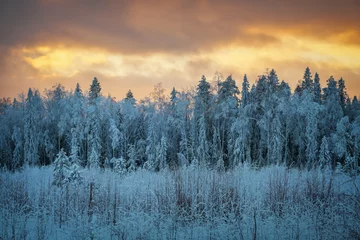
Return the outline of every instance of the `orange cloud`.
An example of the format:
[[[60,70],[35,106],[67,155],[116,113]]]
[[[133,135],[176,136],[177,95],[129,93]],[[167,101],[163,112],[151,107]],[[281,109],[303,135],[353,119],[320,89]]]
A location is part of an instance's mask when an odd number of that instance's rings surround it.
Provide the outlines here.
[[[267,68],[275,68],[279,75],[294,86],[301,77],[306,66],[326,77],[330,75],[343,76],[347,81],[351,95],[357,94],[357,89],[360,65],[360,6],[353,0],[312,1],[308,0],[280,1],[258,1],[242,0],[212,1],[208,0],[190,1],[107,1],[103,2],[42,0],[44,1],[26,1],[22,4],[12,1],[5,2],[0,27],[4,33],[0,39],[0,70],[3,74],[3,78],[0,82],[0,95],[5,96],[13,96],[29,87],[48,88],[57,82],[64,83],[65,87],[72,88],[78,81],[86,87],[94,76],[103,79],[104,91],[121,98],[128,89],[139,89],[138,96],[143,97],[151,91],[153,84],[162,81],[166,87],[195,85],[203,73],[211,80],[213,74],[217,69],[225,74],[232,73],[240,85],[243,74],[247,73],[253,81]]]

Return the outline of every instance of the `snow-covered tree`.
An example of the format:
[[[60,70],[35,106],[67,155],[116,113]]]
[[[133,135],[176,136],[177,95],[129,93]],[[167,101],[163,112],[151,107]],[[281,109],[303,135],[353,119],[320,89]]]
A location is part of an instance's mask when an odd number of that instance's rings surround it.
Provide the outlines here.
[[[53,184],[59,187],[62,187],[69,182],[70,169],[71,165],[68,157],[64,151],[65,150],[61,149],[56,158],[54,162],[53,179]]]
[[[332,141],[333,151],[339,159],[341,159],[346,158],[350,153],[351,148],[352,150],[351,128],[350,121],[349,123],[349,118],[347,116],[343,118],[337,123],[336,131],[332,136]]]
[[[307,67],[304,74],[303,80],[301,86],[303,90],[307,90],[310,94],[311,92],[312,94],[314,85],[311,74],[310,69],[311,68]]]
[[[32,89],[29,89],[27,97],[25,106],[24,127],[24,162],[30,165],[34,165],[38,164],[40,159],[39,152],[39,147],[41,135],[40,136],[41,131],[40,126],[41,122],[41,118],[43,115],[43,107],[39,92],[35,90],[34,94]]]
[[[131,90],[129,89],[126,95],[125,100],[126,101],[133,105],[135,105],[136,101]]]
[[[167,141],[166,137],[162,136],[160,142],[157,147],[157,153],[156,155],[157,161],[155,161],[159,163],[159,170],[164,170],[168,168],[167,161]]]
[[[113,159],[115,156],[115,151],[118,146],[119,146],[120,142],[121,133],[117,127],[114,120],[112,119],[110,119],[110,127],[109,131],[111,140],[112,154]]]
[[[150,121],[148,127],[147,144],[146,151],[147,159],[147,163],[146,165],[148,169],[153,171],[158,170],[158,167],[159,163],[157,162],[156,153],[156,149],[158,138],[156,132],[154,119],[150,119]]]
[[[343,78],[340,78],[340,80],[338,82],[339,96],[340,104],[343,110],[344,112],[345,110],[346,100],[348,97],[348,93],[347,95],[346,89],[345,82]]]
[[[199,139],[199,143],[197,149],[197,155],[199,159],[201,167],[209,166],[207,165],[211,162],[209,162],[209,148],[208,141],[206,137],[205,119],[203,115],[199,120],[200,121],[199,126],[199,134],[198,132]]]
[[[89,95],[89,99],[90,103],[94,103],[94,102],[97,98],[101,96],[101,88],[100,83],[96,77],[94,77],[94,78],[91,85],[90,86]]]
[[[16,169],[22,165],[23,159],[23,152],[24,154],[23,147],[23,142],[22,133],[20,128],[15,126],[14,129],[12,136],[12,139],[15,145],[13,152],[12,169]]]
[[[319,165],[321,168],[325,168],[326,167],[330,169],[332,165],[330,153],[328,143],[327,138],[325,135],[322,139],[322,140],[319,153]]]
[[[127,171],[126,165],[126,161],[122,156],[119,158],[114,158],[110,160],[112,161],[110,161],[113,165],[113,170],[121,175],[124,175]]]
[[[318,73],[315,73],[314,80],[313,94],[314,98],[313,96],[314,101],[320,104],[321,102],[321,90],[320,79]]]
[[[249,90],[250,86],[246,75],[245,73],[242,85],[241,97],[242,95],[241,102],[241,106],[244,107],[248,104],[250,99],[249,98]]]
[[[135,147],[136,146],[132,145],[128,148],[128,157],[129,161],[128,159],[129,164],[128,171],[130,172],[134,172],[136,169],[136,152]]]

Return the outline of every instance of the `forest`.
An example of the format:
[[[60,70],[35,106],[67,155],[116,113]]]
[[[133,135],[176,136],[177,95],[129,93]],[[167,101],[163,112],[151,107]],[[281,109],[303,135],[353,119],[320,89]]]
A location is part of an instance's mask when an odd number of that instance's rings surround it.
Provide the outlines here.
[[[246,163],[256,167],[262,167],[277,164],[304,169],[327,166],[333,169],[341,167],[350,174],[354,174],[358,171],[360,152],[360,104],[355,95],[352,100],[347,94],[345,82],[342,78],[337,81],[332,77],[328,79],[325,88],[321,88],[319,75],[312,76],[310,69],[306,68],[303,78],[293,93],[287,83],[279,80],[275,70],[261,76],[251,87],[245,74],[240,90],[231,74],[225,79],[217,73],[214,83],[210,84],[203,75],[196,88],[178,91],[174,88],[168,97],[163,94],[165,90],[160,83],[156,85],[149,98],[137,101],[130,89],[123,100],[117,101],[110,96],[102,96],[100,81],[95,77],[85,95],[78,83],[74,91],[66,91],[60,83],[45,91],[42,96],[37,89],[29,89],[27,95],[23,94],[14,100],[2,99],[0,109],[0,152],[1,166],[11,171],[21,169],[24,165],[35,166],[46,166],[52,164],[62,149],[71,162],[83,167],[96,168],[110,168],[118,172],[127,172],[142,168],[154,171],[159,171],[166,168],[173,169],[191,165],[224,171]]]
[[[293,92],[284,80],[280,81],[275,70],[262,74],[251,87],[246,74],[238,87],[232,74],[225,78],[218,72],[210,82],[202,75],[196,87],[180,90],[173,88],[169,96],[165,96],[165,90],[161,83],[156,84],[148,97],[137,101],[130,89],[121,101],[102,94],[100,81],[95,77],[86,91],[78,83],[71,92],[59,83],[41,93],[36,89],[29,88],[28,92],[14,99],[4,98],[0,101],[0,239],[225,239],[266,239],[360,239],[360,181],[359,177],[360,139],[360,104],[356,96],[350,98],[347,93],[344,79],[335,80],[332,76],[321,86],[319,74],[313,76],[308,66]]]

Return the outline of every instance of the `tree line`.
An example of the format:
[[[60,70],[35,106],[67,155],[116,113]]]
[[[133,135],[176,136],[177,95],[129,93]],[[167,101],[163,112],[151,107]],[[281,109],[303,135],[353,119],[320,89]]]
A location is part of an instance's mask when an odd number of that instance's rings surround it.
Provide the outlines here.
[[[37,90],[30,88],[27,95],[23,94],[12,101],[6,99],[0,100],[0,166],[13,171],[21,168],[25,165],[39,166],[52,164],[58,156],[82,167],[97,168],[110,168],[120,173],[134,171],[139,168],[145,168],[155,172],[165,169],[174,169],[184,166],[215,169],[225,171],[246,163],[256,167],[278,164],[309,169],[314,167],[333,168],[340,167],[353,174],[358,171],[360,150],[360,105],[355,95],[351,100],[347,93],[344,79],[335,80],[332,76],[326,81],[326,87],[321,87],[319,74],[312,75],[309,68],[306,68],[303,78],[293,92],[285,81],[280,81],[274,69],[260,76],[251,87],[245,74],[240,91],[231,74],[225,79],[218,73],[215,81],[210,83],[203,75],[195,89],[177,91],[174,87],[167,98],[165,92],[161,84],[156,84],[150,96],[137,102],[130,89],[123,100],[117,101],[113,98],[102,96],[100,81],[94,77],[88,93],[84,93],[78,83],[74,91],[67,91],[61,84],[57,84],[42,94]]]

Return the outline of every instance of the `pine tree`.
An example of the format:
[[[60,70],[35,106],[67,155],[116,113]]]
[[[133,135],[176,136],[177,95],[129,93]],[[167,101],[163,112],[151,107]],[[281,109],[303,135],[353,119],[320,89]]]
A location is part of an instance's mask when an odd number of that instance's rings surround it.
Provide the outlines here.
[[[71,165],[69,159],[63,149],[61,149],[57,156],[57,157],[54,162],[53,180],[53,184],[59,187],[62,187],[69,182],[69,178],[68,180]]]
[[[246,74],[245,73],[242,85],[242,89],[241,93],[242,97],[241,102],[241,106],[244,107],[248,104],[249,104],[249,88],[250,86],[248,81],[247,78]]]
[[[134,172],[136,169],[136,154],[135,147],[134,145],[130,145],[130,147],[128,149],[129,168],[128,169],[129,172]]]
[[[100,155],[98,151],[96,151],[95,147],[92,147],[89,155],[88,163],[88,167],[92,169],[96,169],[100,167]]]
[[[330,134],[336,131],[336,125],[340,120],[343,116],[343,111],[341,107],[340,102],[339,91],[337,87],[337,80],[336,82],[332,76],[327,80],[327,87],[323,89],[324,94],[323,94],[325,110],[324,115],[321,120],[322,120],[322,134],[325,134],[326,136],[330,136]]]
[[[199,144],[197,148],[197,155],[199,159],[200,163],[200,166],[204,167],[209,165],[207,164],[211,163],[209,161],[209,151],[208,142],[206,137],[205,120],[204,116],[202,116],[199,121],[199,134],[198,132],[199,138]]]
[[[90,86],[89,97],[90,103],[94,103],[96,99],[100,96],[101,96],[101,88],[100,83],[96,77],[93,80],[91,85]]]
[[[70,144],[71,150],[70,154],[70,158],[74,162],[84,167],[87,164],[86,159],[86,151],[85,147],[86,147],[84,139],[85,139],[85,119],[86,119],[84,99],[80,85],[77,83],[74,95],[72,95],[70,99],[71,103],[70,108],[70,127],[71,139]]]
[[[40,134],[40,118],[43,113],[43,108],[41,99],[38,91],[36,90],[34,94],[30,87],[28,94],[25,105],[25,109],[24,132],[24,162],[28,164],[33,166],[39,163],[40,158],[39,154]]]
[[[196,129],[200,129],[200,120],[203,116],[204,120],[203,125],[202,127],[205,132],[205,140],[210,141],[211,137],[211,102],[212,96],[210,88],[210,84],[207,81],[204,75],[203,75],[197,87],[197,90],[195,99],[194,120],[193,124]],[[194,144],[198,146],[200,143],[201,145],[200,139],[199,132],[196,130],[194,133]]]
[[[77,133],[74,127],[72,130],[71,147],[70,158],[71,162],[78,164],[80,163],[79,156],[79,146],[78,142]]]
[[[14,130],[12,135],[12,139],[15,144],[14,151],[13,149],[13,154],[12,169],[14,169],[14,170],[21,166],[23,161],[23,152],[24,154],[23,147],[23,142],[21,129],[18,127],[14,127]]]
[[[270,91],[273,92],[275,90],[279,83],[278,77],[275,70],[273,69],[272,69],[269,74],[268,77],[269,84],[270,88]]]
[[[82,91],[79,83],[77,83],[76,86],[75,91],[75,95],[77,95],[77,97],[83,96],[82,95]]]
[[[307,90],[310,94],[311,93],[313,92],[313,88],[314,86],[311,74],[309,67],[307,67],[304,74],[303,80],[301,86],[301,87],[303,90]]]
[[[165,136],[162,136],[160,143],[157,147],[157,161],[159,164],[159,170],[164,170],[168,168],[167,161],[167,141]]]
[[[146,149],[147,161],[146,167],[150,170],[154,171],[158,170],[158,164],[156,156],[156,148],[157,136],[155,130],[155,124],[153,119],[150,119],[150,121],[148,127],[147,145]]]
[[[216,170],[221,173],[224,172],[225,172],[225,168],[224,163],[223,156],[221,155],[218,160],[216,166]]]
[[[326,137],[325,135],[322,139],[322,142],[320,147],[319,158],[319,164],[322,169],[326,167],[329,168],[331,168],[331,158],[329,149],[328,144],[328,142]]]
[[[281,129],[282,126],[278,117],[274,117],[270,125],[271,131],[271,137],[272,135],[270,142],[270,149],[269,153],[270,155],[269,159],[271,164],[280,164],[282,161],[282,151],[283,145]]]
[[[129,89],[126,95],[125,100],[125,101],[131,103],[129,104],[135,105],[136,101],[131,90]]]
[[[352,156],[353,155],[354,156],[355,166],[358,167],[359,167],[360,149],[360,116],[358,116],[353,122],[351,126],[351,135],[354,139],[353,146],[354,144]]]
[[[343,78],[340,78],[340,80],[338,82],[339,96],[340,104],[343,110],[344,112],[345,110],[346,100],[348,97],[346,90],[345,82]]]
[[[114,120],[112,119],[110,119],[110,126],[109,131],[111,140],[112,154],[113,159],[115,156],[115,152],[116,150],[119,146],[120,142],[119,142],[121,137],[121,133],[117,127]]]
[[[228,98],[232,98],[236,101],[236,105],[239,101],[239,100],[237,96],[240,93],[237,86],[235,81],[230,74],[224,82],[220,82],[219,85],[220,88],[218,94],[219,95],[218,97],[220,102],[223,101],[227,100]]]
[[[320,104],[321,102],[321,90],[320,79],[318,73],[315,73],[314,82],[313,93],[313,97],[314,101]]]
[[[120,174],[121,175],[127,174],[125,173],[127,172],[126,165],[126,161],[122,156],[119,158],[113,158],[112,157],[111,162],[113,165],[113,169],[115,172]]]
[[[343,169],[344,169],[344,171],[351,175],[356,176],[357,171],[357,167],[358,167],[356,164],[357,162],[355,158],[355,157],[348,155],[346,155],[346,156]]]

